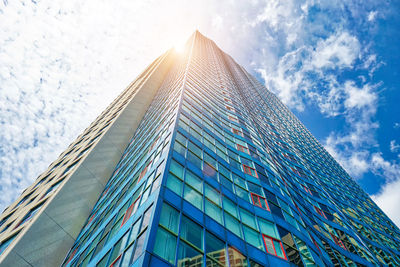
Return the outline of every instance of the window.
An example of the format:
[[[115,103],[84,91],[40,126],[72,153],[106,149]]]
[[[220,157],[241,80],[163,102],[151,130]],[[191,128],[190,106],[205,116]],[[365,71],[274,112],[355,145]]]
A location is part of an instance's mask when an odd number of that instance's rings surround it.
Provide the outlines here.
[[[203,228],[201,227],[185,216],[182,216],[180,231],[181,233],[180,237],[191,244],[200,249],[203,249],[203,243],[202,245],[203,237]]]
[[[308,188],[304,185],[302,185],[305,191],[311,195],[312,195],[312,194],[309,188]]]
[[[218,205],[221,206],[221,204],[220,195],[218,191],[206,183],[205,186],[205,196],[212,201]]]
[[[345,250],[347,250],[343,243],[339,238],[334,235],[335,234],[330,233],[330,234],[336,245],[337,245],[341,247]]]
[[[237,148],[237,150],[238,150],[247,154],[250,154],[249,149],[246,147],[239,144],[236,144]]]
[[[319,208],[315,206],[314,207],[315,209],[318,214],[326,219],[327,219],[327,218],[323,211]]]
[[[24,217],[17,225],[15,228],[16,228],[28,221],[39,211],[42,205],[42,204],[40,205],[36,207],[35,207],[28,212]]]
[[[259,249],[262,249],[262,242],[259,233],[251,228],[246,226],[243,226],[243,229],[246,242],[250,244]]]
[[[229,115],[228,118],[230,120],[235,122],[239,122],[239,120],[238,119],[234,117]]]
[[[206,232],[205,239],[205,246],[207,258],[207,261],[206,266],[221,266],[219,265],[225,266],[226,262],[225,243],[208,232]]]
[[[150,147],[148,151],[151,151],[153,149],[160,137],[158,136],[153,142]]]
[[[258,219],[261,233],[273,238],[278,239],[279,239],[279,235],[276,228],[275,224],[269,221],[259,218]]]
[[[263,238],[265,247],[267,252],[271,254],[287,260],[283,247],[282,242],[276,239],[271,237],[264,234],[263,233]]]
[[[63,180],[59,181],[50,187],[43,196],[40,197],[40,199],[44,198],[50,194],[52,192],[58,188],[58,187],[64,179],[61,179]]]
[[[131,216],[137,209],[139,205],[139,202],[141,195],[138,195],[137,197],[130,206],[125,213],[124,217],[122,221],[121,226],[122,227]]]
[[[249,201],[248,192],[248,191],[244,189],[239,186],[235,186],[235,188],[237,196],[246,201]]]
[[[240,208],[239,207],[241,218],[243,223],[257,230],[258,229],[256,223],[255,216],[251,213],[244,209]]]
[[[244,136],[242,132],[242,131],[232,127],[231,129],[232,133],[236,134],[243,137]]]
[[[234,216],[234,217],[238,218],[237,207],[235,203],[226,197],[224,195],[223,200],[224,210]]]
[[[179,243],[178,254],[178,262],[177,266],[179,267],[190,266],[203,266],[203,253],[202,253],[198,250],[194,249],[193,247],[189,245],[185,242],[181,240]]]
[[[193,164],[200,169],[202,169],[202,166],[201,151],[199,155],[194,154],[192,151],[188,151],[187,154],[187,160],[191,162]]]
[[[247,261],[246,256],[245,256],[238,250],[233,247],[229,246],[228,248],[229,262],[231,267],[238,267],[247,266]]]
[[[140,232],[141,231],[142,231],[147,228],[148,225],[150,221],[150,219],[152,212],[152,205],[144,212],[143,217],[141,228]]]
[[[172,173],[181,179],[182,179],[183,175],[183,166],[175,161],[173,159],[170,166],[170,172]]]
[[[130,263],[132,263],[142,254],[144,246],[145,239],[146,237],[146,232],[147,232],[146,230],[137,238],[135,251],[133,255],[132,262]],[[175,245],[176,247],[176,244]]]
[[[248,174],[254,177],[258,178],[258,177],[257,173],[255,169],[248,166],[244,164],[242,164],[243,169],[244,173]]]
[[[293,238],[291,233],[285,229],[279,226],[277,226],[278,231],[284,248],[285,253],[287,257],[287,260],[297,266],[303,265],[303,263],[301,259],[301,256],[295,244],[295,242]]]
[[[202,194],[197,191],[190,186],[186,184],[185,183],[184,195],[184,199],[199,209],[202,210],[203,202]]]
[[[128,266],[133,252],[134,246],[133,241],[130,246],[126,249],[125,250],[122,256],[122,261],[121,266]],[[84,266],[86,265],[82,265],[80,266]]]
[[[254,205],[266,210],[270,210],[266,199],[265,198],[253,193],[251,193],[251,195],[252,201]]]
[[[119,240],[115,245],[112,251],[110,258],[110,263],[109,267],[115,266],[119,266],[118,265],[121,259],[121,253],[128,239],[128,232],[126,232],[123,237],[122,236]]]
[[[183,183],[178,177],[170,173],[169,173],[166,184],[167,188],[168,188],[180,196],[181,196],[182,193]]]
[[[312,255],[310,251],[306,245],[305,242],[293,235],[295,242],[296,240],[297,245],[304,263],[305,263],[305,266],[314,266],[316,265]]]
[[[223,224],[222,219],[222,209],[207,199],[205,201],[205,213],[212,218],[218,222],[218,223]]]
[[[121,228],[130,217],[132,213],[133,209],[135,205],[135,203],[137,200],[135,202],[131,204],[125,213],[124,217],[122,221],[121,226]]]
[[[137,182],[138,184],[143,177],[144,177],[147,172],[149,166],[151,165],[152,161],[150,161],[144,168],[140,174]]]
[[[187,169],[185,176],[185,182],[198,191],[202,193],[203,191],[202,179],[201,179],[196,175],[192,172],[188,170]]]
[[[167,261],[173,264],[175,263],[175,257],[176,241],[176,237],[169,232],[165,230],[161,227],[159,227],[157,231],[156,241],[154,244],[154,253],[156,254]]]
[[[230,213],[225,213],[225,225],[227,229],[231,231],[238,236],[242,238],[242,233],[240,228],[241,228],[240,222],[234,217],[230,215],[228,214]]]
[[[230,111],[233,112],[235,112],[235,109],[232,107],[226,105],[225,108]]]
[[[174,146],[174,150],[180,154],[184,156],[185,156],[186,152],[185,154],[186,150],[186,147],[182,145],[182,144],[177,141],[175,141]]]
[[[178,228],[179,212],[175,209],[173,208],[169,205],[165,203],[163,203],[163,205],[160,220],[160,224],[162,225],[171,231],[177,234]]]
[[[203,173],[205,175],[212,178],[217,179],[216,162],[216,160],[208,156],[208,158],[205,157],[209,154],[205,153],[204,156]]]

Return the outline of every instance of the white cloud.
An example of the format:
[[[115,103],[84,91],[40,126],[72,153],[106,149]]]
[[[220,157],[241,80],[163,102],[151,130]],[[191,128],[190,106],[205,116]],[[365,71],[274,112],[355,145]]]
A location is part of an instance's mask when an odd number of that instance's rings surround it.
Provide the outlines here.
[[[286,104],[298,110],[303,110],[304,106],[301,98],[298,98],[298,94],[302,89],[300,87],[308,82],[304,79],[304,75],[303,71],[297,71],[297,66],[302,58],[301,57],[301,52],[304,48],[302,47],[297,50],[290,52],[286,53],[280,60],[274,71],[269,72],[264,69],[259,69],[257,70],[261,75],[269,89],[278,95],[279,98]]]
[[[369,154],[368,151],[359,151],[355,152],[344,149],[338,149],[338,148],[350,142],[345,138],[349,138],[349,136],[339,137],[331,133],[325,141],[324,146],[327,150],[341,165],[352,177],[358,179],[362,177],[362,175],[371,170],[371,166],[369,158]]]
[[[397,226],[400,227],[400,211],[399,207],[400,199],[400,179],[386,184],[378,194],[372,196],[372,198],[376,204],[380,207]]]
[[[400,128],[400,123],[399,122],[395,122],[397,123],[394,123],[393,128],[397,129]]]
[[[400,144],[397,144],[396,140],[391,140],[390,143],[390,151],[394,153],[398,151],[399,151],[400,147]]]
[[[372,11],[368,13],[368,18],[367,16],[368,21],[372,22],[376,19],[378,12],[376,11]]]
[[[365,84],[362,88],[358,88],[353,81],[347,81],[344,85],[346,93],[347,93],[347,98],[344,103],[347,108],[360,108],[373,105],[376,100],[377,100],[377,94],[370,89],[372,89],[369,84]]]
[[[394,181],[399,179],[400,177],[400,164],[395,162],[390,162],[384,159],[382,155],[382,153],[373,153],[371,159],[372,166],[374,171],[378,173],[383,175],[388,181]]]
[[[321,40],[318,44],[312,57],[312,63],[313,67],[320,68],[337,68],[352,67],[353,62],[359,55],[360,49],[360,45],[358,39],[354,36],[350,35],[348,32],[344,31],[345,32],[338,32],[325,40]]]

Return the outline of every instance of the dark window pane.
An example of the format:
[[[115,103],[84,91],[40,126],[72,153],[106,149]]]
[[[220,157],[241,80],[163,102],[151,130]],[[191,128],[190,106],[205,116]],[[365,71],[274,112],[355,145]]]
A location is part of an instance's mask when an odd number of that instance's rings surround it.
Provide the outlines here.
[[[272,203],[270,203],[270,207],[271,211],[274,215],[276,215],[281,218],[284,219],[283,214],[281,208]]]
[[[203,228],[201,227],[185,216],[182,217],[181,226],[181,238],[182,238],[188,241],[192,244],[201,249],[203,248],[202,244],[203,236]]]

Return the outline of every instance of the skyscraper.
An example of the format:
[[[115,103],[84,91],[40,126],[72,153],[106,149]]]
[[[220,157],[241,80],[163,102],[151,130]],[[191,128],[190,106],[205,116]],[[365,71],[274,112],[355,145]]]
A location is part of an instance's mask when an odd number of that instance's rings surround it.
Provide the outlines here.
[[[328,153],[290,111],[269,91],[210,40],[196,31],[188,41],[182,54],[171,50],[155,60],[37,180],[0,217],[0,263],[7,266],[51,265],[76,266],[262,266],[349,266],[400,265],[400,231]]]

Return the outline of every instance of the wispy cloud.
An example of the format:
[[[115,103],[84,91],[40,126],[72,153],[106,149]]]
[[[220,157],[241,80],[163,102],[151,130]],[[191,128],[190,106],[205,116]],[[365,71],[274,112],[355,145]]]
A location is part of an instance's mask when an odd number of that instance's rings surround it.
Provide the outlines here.
[[[376,11],[372,11],[368,13],[368,21],[372,22],[376,19],[378,12]]]
[[[391,140],[390,143],[390,151],[394,153],[399,151],[400,149],[400,144],[397,143],[396,140]]]

